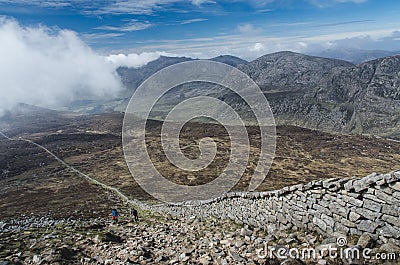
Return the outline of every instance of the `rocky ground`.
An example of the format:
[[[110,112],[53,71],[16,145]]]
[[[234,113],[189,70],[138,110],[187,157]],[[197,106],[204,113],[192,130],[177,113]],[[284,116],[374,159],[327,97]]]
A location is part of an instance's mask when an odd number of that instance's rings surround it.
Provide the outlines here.
[[[126,215],[128,208],[120,208],[121,217],[118,223],[114,224],[107,218],[93,218],[89,220],[61,219],[55,220],[46,217],[0,222],[0,264],[4,265],[9,264],[273,264],[380,264],[374,261],[354,262],[354,260],[331,259],[327,257],[320,257],[316,259],[280,259],[275,256],[271,258],[269,254],[265,257],[264,250],[274,248],[286,250],[293,248],[301,249],[314,247],[318,250],[328,246],[337,247],[335,238],[323,238],[315,234],[302,231],[283,231],[267,232],[262,230],[236,224],[228,220],[206,219],[202,220],[195,218],[184,219],[156,214],[145,211],[140,211],[140,222],[135,222]],[[373,247],[373,240],[365,236],[349,239],[346,246],[353,247]],[[384,264],[397,264],[392,261]],[[383,251],[376,248],[373,252]]]

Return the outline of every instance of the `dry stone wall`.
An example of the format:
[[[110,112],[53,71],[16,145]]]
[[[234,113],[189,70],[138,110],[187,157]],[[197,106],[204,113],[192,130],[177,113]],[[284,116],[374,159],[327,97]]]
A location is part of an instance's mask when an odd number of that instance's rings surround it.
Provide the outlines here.
[[[360,235],[369,232],[373,238],[381,243],[390,243],[400,246],[400,171],[387,174],[372,174],[364,178],[334,179],[321,180],[283,188],[283,189],[269,192],[251,193],[236,192],[227,194],[223,197],[212,200],[187,202],[180,205],[166,205],[152,206],[151,210],[177,215],[187,216],[228,218],[239,222],[262,228],[267,231],[282,230],[296,228],[310,230],[315,230],[324,235]]]

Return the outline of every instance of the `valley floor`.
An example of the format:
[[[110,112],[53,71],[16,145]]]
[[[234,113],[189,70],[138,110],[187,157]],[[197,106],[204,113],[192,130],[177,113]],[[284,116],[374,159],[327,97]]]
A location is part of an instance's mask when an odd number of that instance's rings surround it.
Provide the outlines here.
[[[3,218],[36,215],[51,215],[55,217],[85,216],[102,217],[111,206],[110,197],[101,190],[67,170],[65,166],[43,150],[32,144],[21,141],[11,141],[0,136],[0,209]],[[320,179],[339,177],[365,176],[373,172],[384,173],[400,168],[400,143],[368,136],[354,135],[337,135],[291,126],[278,126],[277,131],[277,148],[271,170],[258,190],[262,191],[273,190],[288,186]],[[15,138],[21,137],[32,140],[48,149],[70,165],[94,178],[120,190],[132,198],[149,201],[151,197],[140,188],[131,175],[124,159],[121,138],[122,114],[113,114],[71,117],[57,113],[57,117],[45,119],[39,115],[28,117],[21,115],[9,123],[2,123],[2,131]],[[149,154],[157,168],[173,181],[180,184],[197,185],[210,181],[223,169],[229,158],[225,156],[229,146],[225,130],[219,126],[210,124],[191,124],[185,128],[181,136],[182,145],[186,155],[196,157],[199,153],[198,140],[209,135],[215,136],[221,154],[208,169],[197,174],[190,174],[180,171],[169,163],[161,150],[159,132],[161,124],[153,121],[149,126]],[[249,163],[243,177],[233,190],[238,191],[245,191],[256,164],[259,147],[259,135],[257,129],[249,127],[252,146]]]

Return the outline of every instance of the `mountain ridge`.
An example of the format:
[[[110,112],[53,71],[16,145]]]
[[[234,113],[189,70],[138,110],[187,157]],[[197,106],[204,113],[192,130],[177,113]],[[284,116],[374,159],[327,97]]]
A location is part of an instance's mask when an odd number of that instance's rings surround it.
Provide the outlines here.
[[[210,60],[219,62],[227,64],[231,66],[236,67],[242,64],[245,64],[249,62],[241,58],[235,56],[229,55],[221,55],[216,57],[210,59]]]
[[[319,56],[327,58],[334,58],[343,60],[348,61],[355,64],[359,64],[381,58],[396,55],[400,55],[400,50],[396,51],[376,50],[351,49],[327,49],[322,51],[313,53],[309,53],[310,55]]]
[[[260,87],[269,101],[278,125],[291,125],[331,132],[346,133],[361,133],[372,134],[399,139],[400,123],[400,56],[391,56],[382,58],[356,65],[346,61],[302,54],[288,51],[283,51],[262,56],[252,61],[245,63],[240,58],[231,56],[219,56],[210,60],[223,61],[228,60],[239,69],[249,75]],[[136,88],[147,78],[163,68],[177,63],[194,60],[186,57],[162,57],[140,68],[119,68],[118,73],[127,88],[123,96],[124,100],[108,106],[114,106],[111,110],[124,111],[129,100]],[[173,99],[186,94],[193,96],[204,94],[216,96],[232,104],[236,100],[229,97],[226,91],[219,89],[213,91],[210,85],[193,84],[184,86],[177,95],[171,94],[167,97],[171,104],[177,101]]]
[[[311,85],[316,85],[321,78],[325,78],[327,75],[331,74],[334,69],[342,67],[350,67],[355,65],[348,62],[339,60],[306,55],[288,51],[280,52],[264,55],[248,63],[248,64],[239,66],[239,69],[249,75],[259,85],[262,90],[272,90],[277,88],[281,90],[288,87],[292,88],[301,89],[308,87]]]

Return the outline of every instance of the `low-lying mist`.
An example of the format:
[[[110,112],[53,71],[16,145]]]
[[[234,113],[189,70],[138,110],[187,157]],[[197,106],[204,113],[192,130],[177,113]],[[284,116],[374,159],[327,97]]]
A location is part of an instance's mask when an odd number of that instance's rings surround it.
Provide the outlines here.
[[[52,108],[56,108],[74,100],[89,98],[94,99],[107,98],[117,96],[123,87],[115,70],[115,65],[96,53],[79,38],[75,32],[67,30],[53,29],[41,26],[33,27],[24,27],[14,20],[0,17],[0,113],[10,109],[19,103],[25,103]]]

